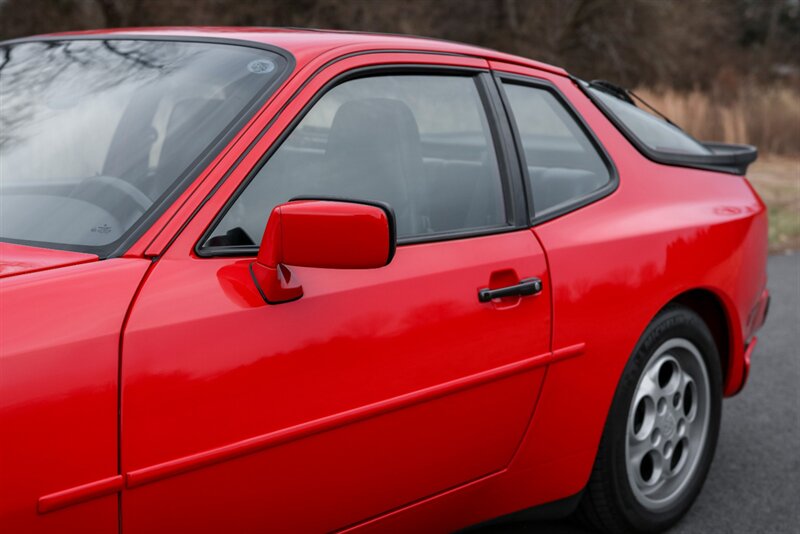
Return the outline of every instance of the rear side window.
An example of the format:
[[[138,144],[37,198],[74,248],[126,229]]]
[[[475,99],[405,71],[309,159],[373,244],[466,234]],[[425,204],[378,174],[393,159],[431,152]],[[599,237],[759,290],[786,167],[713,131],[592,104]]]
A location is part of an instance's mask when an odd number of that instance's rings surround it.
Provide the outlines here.
[[[406,239],[508,226],[504,194],[493,138],[476,81],[472,76],[399,74],[373,76],[346,81],[325,93],[313,106],[254,177],[211,234],[204,247],[251,247],[259,244],[269,214],[276,205],[300,196],[321,197],[330,196],[387,202],[396,213],[398,237]]]
[[[588,91],[605,106],[610,113],[623,125],[630,130],[634,137],[649,148],[656,151],[661,152],[691,155],[709,155],[713,153],[683,131],[661,118],[605,92],[589,86]]]
[[[534,217],[539,218],[555,213],[589,198],[609,183],[611,178],[607,165],[585,133],[559,100],[547,89],[508,82],[504,82],[504,88],[522,147],[527,172],[528,190],[534,209]]]

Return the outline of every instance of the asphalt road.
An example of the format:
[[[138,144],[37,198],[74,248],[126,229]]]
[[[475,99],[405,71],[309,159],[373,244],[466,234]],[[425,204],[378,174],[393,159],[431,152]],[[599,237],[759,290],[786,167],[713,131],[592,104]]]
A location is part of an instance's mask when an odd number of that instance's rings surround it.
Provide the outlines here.
[[[767,323],[759,333],[759,344],[755,350],[749,382],[743,392],[723,403],[723,422],[716,455],[703,491],[689,513],[669,534],[746,533],[800,533],[800,252],[790,256],[772,256],[769,261],[769,285],[772,295],[772,304]],[[555,523],[529,523],[482,529],[481,534],[497,533],[510,534],[534,533],[571,534],[588,534],[585,530],[567,521]]]

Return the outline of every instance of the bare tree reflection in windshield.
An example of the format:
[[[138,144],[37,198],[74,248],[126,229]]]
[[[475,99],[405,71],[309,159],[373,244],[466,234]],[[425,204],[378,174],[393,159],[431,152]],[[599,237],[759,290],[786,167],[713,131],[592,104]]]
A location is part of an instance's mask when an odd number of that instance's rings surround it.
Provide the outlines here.
[[[272,52],[240,46],[172,41],[117,39],[75,39],[10,43],[0,47],[0,237],[6,240],[102,253],[124,237],[202,156],[260,93],[279,75],[287,61]]]

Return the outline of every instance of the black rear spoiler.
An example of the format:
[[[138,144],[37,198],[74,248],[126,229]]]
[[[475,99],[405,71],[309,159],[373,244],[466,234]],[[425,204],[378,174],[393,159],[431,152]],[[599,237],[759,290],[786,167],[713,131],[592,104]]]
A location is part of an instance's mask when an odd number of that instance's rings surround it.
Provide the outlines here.
[[[655,150],[639,142],[633,135],[626,132],[624,126],[618,125],[619,129],[643,155],[656,162],[668,165],[688,167],[740,175],[745,175],[750,164],[757,160],[758,152],[755,146],[743,144],[732,144],[717,142],[698,142],[712,153],[710,154],[695,155],[661,150]],[[614,119],[609,116],[612,121],[616,123]]]
[[[718,170],[735,174],[744,175],[747,171],[748,167],[757,159],[758,155],[757,147],[745,144],[731,144],[719,142],[703,142],[702,144],[712,152],[711,158],[708,164],[713,166]]]
[[[656,114],[672,125],[678,127],[674,123],[630,91],[614,84],[604,81],[594,81],[588,83],[572,76],[573,81],[584,93],[634,146],[637,150],[650,160],[663,164],[703,169],[739,175],[744,175],[749,167],[758,157],[758,152],[755,146],[744,144],[732,144],[717,142],[698,142],[712,153],[708,154],[689,154],[653,149],[638,139],[631,130],[616,117],[608,108],[587,89],[593,87],[631,104],[636,105],[634,98],[640,101]]]

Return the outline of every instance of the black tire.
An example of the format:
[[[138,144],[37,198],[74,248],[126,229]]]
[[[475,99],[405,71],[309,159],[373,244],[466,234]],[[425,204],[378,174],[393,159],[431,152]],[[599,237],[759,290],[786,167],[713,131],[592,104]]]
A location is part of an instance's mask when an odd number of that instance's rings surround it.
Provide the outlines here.
[[[650,533],[663,531],[678,522],[689,509],[703,486],[715,452],[721,419],[722,377],[719,354],[708,327],[700,317],[690,309],[676,305],[669,305],[651,322],[638,343],[623,372],[609,412],[594,467],[577,512],[582,522],[602,532],[615,533]],[[642,505],[635,496],[626,469],[626,441],[628,437],[628,417],[637,384],[648,363],[662,343],[674,338],[683,338],[694,344],[700,352],[707,371],[710,387],[708,428],[705,440],[698,453],[696,466],[674,497],[675,501],[665,509],[655,512]]]

